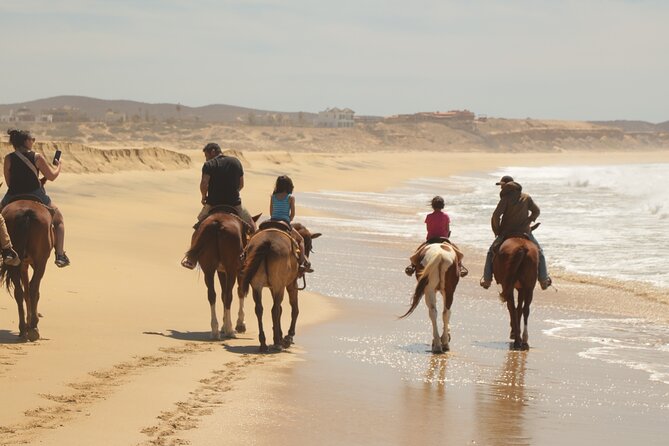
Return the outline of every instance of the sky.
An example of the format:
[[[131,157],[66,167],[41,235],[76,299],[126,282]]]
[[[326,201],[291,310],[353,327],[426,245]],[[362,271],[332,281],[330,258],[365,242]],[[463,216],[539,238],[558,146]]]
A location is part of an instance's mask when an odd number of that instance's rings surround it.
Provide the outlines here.
[[[279,0],[108,0],[1,0],[0,7],[0,105],[62,95],[79,95],[107,99],[124,99],[155,103],[179,103],[190,106],[228,104],[268,110],[317,112],[328,107],[349,107],[361,116],[465,109],[490,117],[591,120],[625,119],[658,122],[669,121],[669,2],[660,0],[558,1],[537,0],[461,1],[439,0]]]

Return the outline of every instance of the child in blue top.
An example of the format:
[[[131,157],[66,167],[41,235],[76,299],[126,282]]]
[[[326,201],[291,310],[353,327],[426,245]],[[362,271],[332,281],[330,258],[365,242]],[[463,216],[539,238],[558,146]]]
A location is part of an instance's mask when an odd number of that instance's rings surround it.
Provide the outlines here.
[[[295,215],[295,199],[292,193],[294,189],[293,183],[290,177],[283,175],[277,178],[272,196],[270,202],[270,215],[272,220],[285,222],[290,225]],[[300,249],[300,264],[299,271],[301,276],[305,272],[313,272],[310,263],[306,258],[305,253],[304,240],[297,230],[293,228],[291,234],[293,238],[297,241]]]

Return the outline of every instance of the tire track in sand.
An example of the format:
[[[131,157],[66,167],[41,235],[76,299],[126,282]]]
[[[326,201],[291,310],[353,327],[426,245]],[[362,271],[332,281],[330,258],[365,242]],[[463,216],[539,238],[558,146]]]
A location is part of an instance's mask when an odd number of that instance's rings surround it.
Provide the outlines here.
[[[114,392],[116,388],[127,382],[133,375],[137,375],[149,369],[171,365],[182,361],[191,355],[210,351],[219,348],[219,344],[199,343],[187,343],[181,346],[159,349],[159,354],[144,356],[137,356],[130,360],[119,363],[107,369],[89,372],[89,377],[80,381],[70,383],[66,386],[73,388],[73,392],[65,394],[40,394],[40,396],[51,403],[24,412],[26,421],[10,425],[0,425],[0,445],[32,444],[37,436],[43,431],[57,428],[78,417],[85,416],[85,409],[94,403],[105,398]]]

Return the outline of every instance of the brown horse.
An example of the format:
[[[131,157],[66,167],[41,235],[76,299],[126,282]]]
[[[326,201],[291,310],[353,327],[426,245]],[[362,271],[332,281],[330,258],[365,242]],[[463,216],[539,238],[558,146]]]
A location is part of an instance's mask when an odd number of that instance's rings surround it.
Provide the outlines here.
[[[2,210],[2,214],[6,221],[9,234],[22,261],[18,266],[8,266],[4,264],[0,267],[0,281],[4,280],[8,291],[12,291],[18,307],[19,321],[19,336],[30,341],[39,339],[37,306],[40,296],[40,284],[46,269],[46,265],[54,244],[54,236],[52,224],[52,215],[49,208],[36,201],[28,200],[17,200],[6,205]],[[32,267],[32,277],[28,272]],[[25,312],[23,305],[25,301]]]
[[[270,289],[273,300],[272,314],[273,328],[273,344],[276,349],[288,348],[292,344],[299,312],[298,303],[298,264],[297,243],[287,232],[280,229],[267,229],[257,232],[249,241],[239,289],[240,297],[247,294],[250,286],[252,287],[256,314],[259,326],[260,351],[268,351],[262,320],[263,313],[262,298],[262,290],[265,286]],[[284,339],[281,325],[282,301],[286,290],[288,291],[291,313],[291,322],[288,334]],[[307,258],[312,250],[312,240],[321,236],[320,232],[311,234],[302,224],[296,223],[292,226],[303,236],[305,248],[305,255]]]
[[[451,338],[449,325],[454,294],[460,278],[459,259],[460,253],[451,245],[447,243],[435,244],[429,244],[422,248],[422,259],[416,274],[417,283],[409,310],[401,318],[406,317],[412,313],[418,305],[424,294],[433,330],[432,353],[442,353],[450,349],[449,343]],[[444,308],[442,314],[444,329],[440,337],[437,322],[437,310],[436,295],[438,291],[442,294],[444,301]]]
[[[187,257],[195,260],[199,263],[204,275],[211,315],[211,338],[218,340],[222,336],[227,338],[234,337],[235,332],[242,333],[246,331],[244,320],[244,298],[240,295],[240,306],[235,330],[232,327],[231,316],[232,290],[241,270],[241,262],[240,257],[247,243],[248,237],[256,229],[251,227],[236,215],[223,212],[216,212],[205,218],[194,233],[190,250],[186,253]],[[221,295],[224,307],[223,326],[219,334],[219,327],[216,311],[216,293],[214,277],[217,273],[221,289]],[[258,219],[259,215],[254,217],[254,221]]]
[[[496,282],[502,285],[502,290],[499,295],[502,302],[506,302],[510,317],[511,333],[510,338],[514,340],[513,349],[528,349],[528,321],[534,288],[536,284],[538,275],[538,260],[539,254],[537,246],[530,240],[522,236],[513,236],[506,239],[500,246],[498,252],[493,259],[493,271]],[[524,322],[524,328],[521,339],[520,327],[522,314]],[[517,307],[515,303],[514,290],[517,290]]]

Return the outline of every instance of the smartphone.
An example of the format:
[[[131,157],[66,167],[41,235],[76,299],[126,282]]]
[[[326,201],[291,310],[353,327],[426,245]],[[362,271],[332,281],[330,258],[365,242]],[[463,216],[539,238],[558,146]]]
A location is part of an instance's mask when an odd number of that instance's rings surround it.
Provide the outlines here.
[[[52,163],[55,165],[57,164],[60,158],[62,152],[60,151],[62,150],[57,149],[54,156],[53,161]]]

